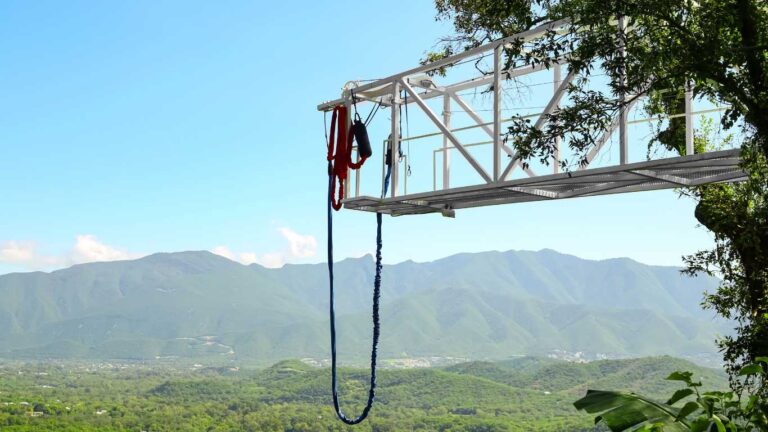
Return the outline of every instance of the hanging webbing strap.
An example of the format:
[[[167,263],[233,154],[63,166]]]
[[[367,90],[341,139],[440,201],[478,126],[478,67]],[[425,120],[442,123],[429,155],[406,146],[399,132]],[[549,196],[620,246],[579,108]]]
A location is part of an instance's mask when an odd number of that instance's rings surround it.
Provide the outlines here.
[[[372,310],[373,332],[370,365],[371,370],[370,381],[367,403],[360,416],[352,419],[346,417],[340,408],[338,392],[336,341],[334,287],[333,240],[333,211],[334,205],[333,201],[334,179],[333,170],[329,160],[329,197],[327,211],[328,248],[327,253],[329,276],[330,329],[331,347],[332,391],[334,408],[338,418],[347,424],[352,425],[360,423],[368,416],[375,397],[376,379],[377,353],[380,331],[379,302],[380,296],[382,261],[382,213],[376,213],[377,226],[376,245],[376,258]]]
[[[331,122],[330,137],[328,148],[327,160],[334,163],[328,165],[332,183],[329,195],[333,209],[340,210],[344,196],[345,185],[349,169],[359,169],[371,154],[370,147],[364,125],[357,114],[351,129],[348,129],[348,111],[344,105],[337,105],[333,110]],[[352,161],[353,139],[356,137],[365,139],[358,143],[358,150],[359,158],[357,162]],[[335,184],[338,177],[338,200],[334,192]]]

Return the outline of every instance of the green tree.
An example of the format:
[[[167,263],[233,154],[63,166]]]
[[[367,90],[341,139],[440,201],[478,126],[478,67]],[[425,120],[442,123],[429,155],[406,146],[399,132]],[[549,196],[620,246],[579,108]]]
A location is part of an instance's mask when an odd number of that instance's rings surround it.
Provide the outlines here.
[[[768,113],[768,4],[763,0],[507,0],[436,0],[438,18],[452,21],[456,33],[444,40],[442,51],[427,55],[432,60],[552,21],[569,19],[565,32],[550,32],[540,40],[514,43],[506,47],[506,68],[565,60],[576,77],[567,90],[568,104],[546,116],[546,125],[539,130],[523,117],[512,120],[507,138],[525,161],[538,159],[547,164],[553,159],[555,137],[563,137],[571,152],[570,158],[560,157],[564,169],[581,165],[615,115],[642,95],[648,95],[645,108],[649,113],[680,114],[683,90],[690,85],[695,97],[728,106],[721,125],[725,130],[738,131],[747,180],[739,184],[707,185],[683,192],[697,200],[695,218],[715,235],[715,247],[686,257],[688,274],[703,272],[719,276],[723,282],[717,291],[706,296],[702,305],[738,323],[737,335],[718,340],[735,390],[740,391],[745,382],[737,371],[768,349]],[[684,128],[681,120],[671,120],[657,130],[649,144],[684,154]],[[604,90],[591,89],[583,85],[592,76],[606,74],[608,83]],[[721,144],[701,135],[695,140],[698,152]],[[761,395],[768,396],[768,388],[763,384]],[[620,18],[625,24],[623,32],[618,25]],[[624,46],[625,56],[618,48]]]

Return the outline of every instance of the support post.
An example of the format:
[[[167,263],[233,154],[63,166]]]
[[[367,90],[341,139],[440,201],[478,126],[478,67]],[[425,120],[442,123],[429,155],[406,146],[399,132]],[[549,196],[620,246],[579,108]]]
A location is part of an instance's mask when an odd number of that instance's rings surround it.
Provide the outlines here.
[[[559,137],[555,137],[554,145],[553,162],[553,174],[557,174],[561,168],[559,167],[560,161],[560,155],[561,137],[557,136]],[[561,66],[559,63],[555,63],[553,69],[553,92],[557,92],[561,82]],[[559,108],[559,102],[558,105]]]
[[[352,120],[352,96],[350,91],[350,97],[346,98],[345,103],[346,109],[348,114],[346,123],[345,127],[348,134],[351,128]],[[350,181],[352,172],[351,168],[347,168],[347,180],[344,185],[344,197],[350,197]]]
[[[494,111],[493,115],[493,181],[500,181],[501,166],[501,102],[502,96],[501,81],[501,77],[503,45],[499,45],[494,48],[494,65],[493,98],[493,107]]]
[[[618,51],[621,61],[619,84],[621,88],[619,96],[620,103],[619,124],[620,160],[620,164],[624,165],[628,163],[628,147],[627,124],[627,118],[626,95],[625,88],[627,83],[626,74],[626,65],[625,58],[626,54],[625,47],[625,35],[626,25],[624,16],[618,16],[618,22],[619,44]]]
[[[692,103],[693,95],[692,84],[689,80],[686,84],[685,93],[685,131],[686,155],[693,155],[695,151],[694,144],[693,117],[692,119]]]
[[[442,188],[447,190],[450,186],[450,152],[449,150],[450,142],[447,136],[443,134],[443,167],[442,171],[443,173]],[[451,116],[451,97],[446,93],[443,98],[443,121],[447,128],[450,128]]]
[[[390,135],[391,157],[391,170],[392,168],[390,183],[391,197],[397,197],[399,169],[399,154],[400,138],[399,121],[400,99],[400,86],[398,82],[394,82],[393,85],[391,111],[391,131]]]

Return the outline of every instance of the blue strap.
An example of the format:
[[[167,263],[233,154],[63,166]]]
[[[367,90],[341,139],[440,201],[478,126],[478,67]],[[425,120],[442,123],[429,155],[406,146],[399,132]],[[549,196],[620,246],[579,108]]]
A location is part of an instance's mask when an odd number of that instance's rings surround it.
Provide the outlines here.
[[[384,181],[384,186],[382,194],[382,198],[385,198],[387,193],[390,181],[391,173],[391,165],[388,165]]]
[[[327,213],[327,228],[328,232],[327,255],[329,275],[330,319],[332,390],[334,408],[338,418],[348,425],[354,425],[363,421],[369,414],[375,397],[376,379],[377,351],[380,332],[380,324],[379,307],[382,264],[382,213],[377,213],[376,261],[373,296],[372,316],[373,326],[373,335],[370,365],[371,370],[370,381],[367,403],[360,416],[352,419],[346,417],[340,408],[338,392],[337,375],[336,336],[335,313],[334,286],[333,241],[333,211],[330,198],[329,198]],[[329,197],[333,190],[333,177],[329,175]],[[384,196],[388,188],[390,168],[385,179]],[[333,171],[329,162],[329,173]]]

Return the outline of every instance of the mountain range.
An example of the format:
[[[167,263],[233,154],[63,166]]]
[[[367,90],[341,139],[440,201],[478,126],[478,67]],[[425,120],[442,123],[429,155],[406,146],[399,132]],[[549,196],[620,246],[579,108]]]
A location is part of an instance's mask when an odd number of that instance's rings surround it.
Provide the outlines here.
[[[500,359],[521,355],[540,355],[554,352],[583,352],[593,356],[622,357],[666,354],[691,358],[715,354],[714,336],[728,331],[728,323],[716,320],[699,306],[703,292],[715,290],[718,280],[703,276],[689,278],[673,267],[648,266],[626,258],[592,261],[548,250],[459,254],[427,263],[405,262],[383,267],[381,356],[389,358],[418,357],[451,357],[467,359]],[[278,269],[240,264],[209,252],[158,253],[136,260],[82,264],[54,272],[13,273],[0,276],[0,358],[153,359],[167,357],[199,358],[266,363],[286,358],[325,358],[329,357],[327,271],[326,264],[287,265]],[[337,308],[340,356],[351,363],[365,358],[370,348],[370,312],[374,265],[370,255],[336,263]]]

